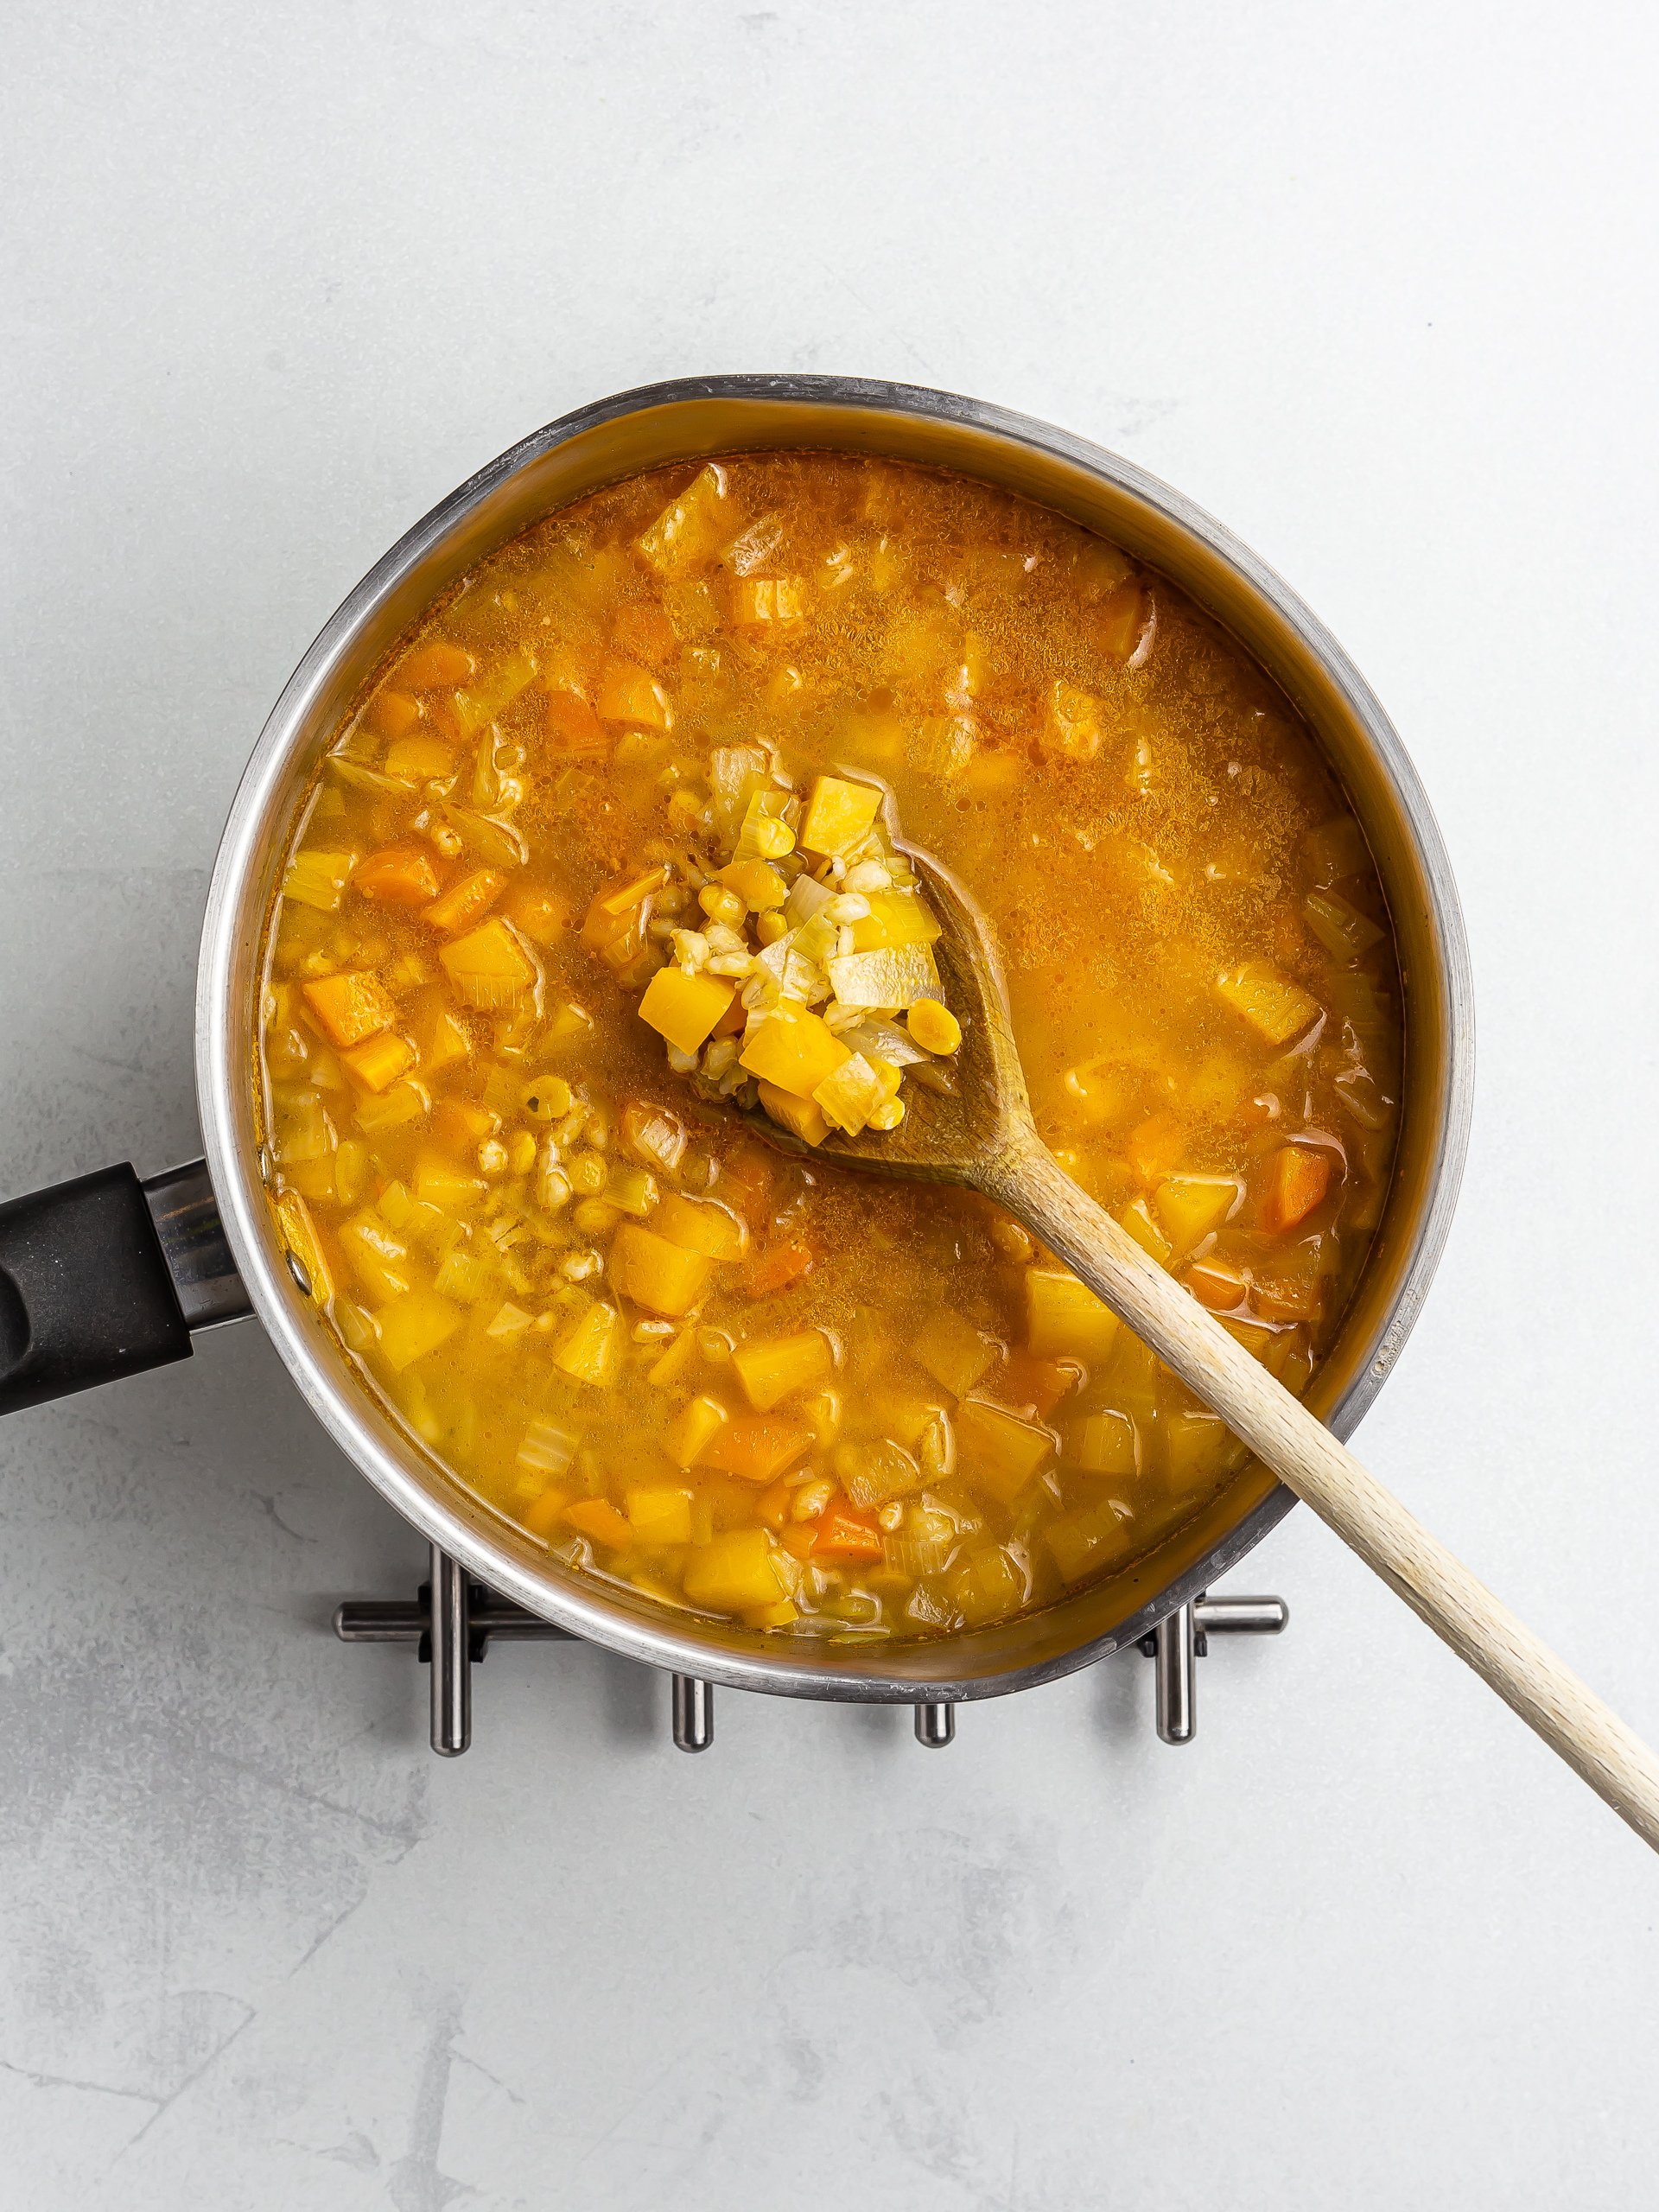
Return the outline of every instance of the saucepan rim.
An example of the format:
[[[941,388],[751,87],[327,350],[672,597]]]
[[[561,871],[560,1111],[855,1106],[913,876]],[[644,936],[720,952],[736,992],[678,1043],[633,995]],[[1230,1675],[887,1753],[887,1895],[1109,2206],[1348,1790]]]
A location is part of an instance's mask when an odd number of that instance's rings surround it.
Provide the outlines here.
[[[1130,461],[1045,423],[983,402],[919,387],[840,377],[726,375],[673,380],[620,393],[561,417],[512,447],[437,505],[386,553],[325,624],[274,705],[232,802],[209,888],[197,976],[197,1082],[207,1160],[226,1236],[255,1310],[314,1413],[354,1464],[410,1522],[493,1587],[584,1638],[656,1666],[752,1690],[846,1700],[906,1702],[999,1695],[1065,1675],[1128,1644],[1241,1560],[1295,1503],[1283,1486],[1271,1488],[1206,1550],[1103,1631],[1085,1629],[1023,1662],[995,1643],[995,1631],[889,1646],[860,1656],[669,1613],[550,1561],[538,1568],[531,1545],[442,1472],[354,1381],[290,1271],[274,1230],[247,1104],[251,1058],[247,943],[260,925],[273,842],[286,827],[273,810],[302,749],[319,747],[318,715],[334,674],[378,612],[516,477],[565,445],[627,416],[714,402],[798,423],[804,446],[815,417],[875,423],[868,449],[880,453],[879,423],[894,419],[983,436],[1001,451],[1084,474],[1204,554],[1232,589],[1259,605],[1309,657],[1359,733],[1408,836],[1436,973],[1418,980],[1419,996],[1437,1009],[1438,1095],[1430,1106],[1436,1144],[1397,1271],[1400,1288],[1323,1419],[1346,1437],[1386,1377],[1422,1306],[1449,1230],[1468,1141],[1473,1077],[1472,990],[1465,934],[1448,857],[1417,772],[1382,706],[1335,639],[1279,575],[1205,511]],[[1081,1605],[1077,1591],[1044,1611],[1056,1619]],[[717,449],[744,450],[741,435]]]

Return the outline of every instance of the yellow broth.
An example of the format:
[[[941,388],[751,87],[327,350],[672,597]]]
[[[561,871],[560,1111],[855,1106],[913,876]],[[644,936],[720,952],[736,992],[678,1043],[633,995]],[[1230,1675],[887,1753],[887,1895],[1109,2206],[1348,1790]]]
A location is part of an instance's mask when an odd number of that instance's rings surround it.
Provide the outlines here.
[[[562,510],[491,557],[409,639],[339,735],[295,824],[284,886],[270,917],[257,1075],[274,1209],[352,1367],[465,1487],[574,1567],[783,1636],[925,1637],[1036,1606],[1156,1547],[1236,1474],[1243,1448],[1014,1222],[968,1194],[870,1179],[771,1150],[674,1071],[637,1008],[680,931],[704,923],[708,881],[757,788],[801,798],[836,763],[867,767],[893,785],[905,830],[971,885],[999,930],[1037,1123],[1069,1171],[1294,1390],[1302,1389],[1338,1327],[1379,1218],[1396,1135],[1402,1047],[1399,980],[1384,901],[1362,832],[1292,705],[1238,646],[1175,588],[1072,523],[982,484],[905,465],[827,454],[755,454],[635,478]]]

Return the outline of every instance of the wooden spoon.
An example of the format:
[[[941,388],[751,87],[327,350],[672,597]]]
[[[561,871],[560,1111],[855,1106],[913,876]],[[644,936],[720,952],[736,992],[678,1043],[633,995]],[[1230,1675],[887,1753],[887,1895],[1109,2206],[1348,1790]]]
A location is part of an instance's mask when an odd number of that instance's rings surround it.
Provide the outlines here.
[[[963,1026],[954,1096],[906,1084],[907,1116],[894,1131],[830,1135],[816,1154],[885,1176],[964,1185],[993,1198],[1069,1266],[1190,1389],[1651,1846],[1659,1850],[1659,1760],[1567,1668],[1063,1170],[1037,1134],[1012,1028],[1002,968],[990,924],[960,881],[931,855],[901,839],[893,793],[883,785],[887,833],[921,878],[945,932],[935,948],[948,1001]],[[792,1151],[805,1150],[757,1109],[747,1117],[772,1141]],[[839,767],[838,775],[869,785],[880,781],[862,769]]]

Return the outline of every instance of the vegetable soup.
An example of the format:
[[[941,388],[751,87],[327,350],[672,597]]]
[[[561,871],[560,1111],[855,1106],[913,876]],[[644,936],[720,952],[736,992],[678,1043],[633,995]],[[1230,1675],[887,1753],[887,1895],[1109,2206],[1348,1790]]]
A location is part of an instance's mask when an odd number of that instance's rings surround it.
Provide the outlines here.
[[[985,484],[906,464],[828,454],[761,453],[640,475],[562,510],[484,562],[398,651],[327,753],[296,823],[267,937],[256,1081],[272,1207],[345,1359],[457,1482],[574,1568],[774,1635],[850,1640],[935,1636],[1041,1605],[1154,1548],[1236,1475],[1246,1452],[1058,1261],[990,1203],[939,1185],[877,1182],[812,1154],[830,1128],[893,1128],[918,1086],[952,1085],[957,1026],[938,988],[927,900],[888,842],[861,770],[893,786],[906,835],[956,870],[997,927],[1036,1123],[1068,1171],[1292,1390],[1302,1390],[1334,1335],[1381,1215],[1398,1127],[1401,990],[1385,903],[1364,838],[1304,723],[1258,665],[1180,592],[1081,526]],[[728,1110],[728,1100],[766,1113],[810,1149],[775,1150]]]

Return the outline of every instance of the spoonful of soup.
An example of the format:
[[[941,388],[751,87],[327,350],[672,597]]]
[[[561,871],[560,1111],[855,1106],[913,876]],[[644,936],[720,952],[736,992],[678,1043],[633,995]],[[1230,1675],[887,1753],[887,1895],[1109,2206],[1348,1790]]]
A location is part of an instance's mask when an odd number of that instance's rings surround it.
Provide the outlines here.
[[[1071,1273],[1055,1282],[1073,1300],[1102,1301],[1637,1831],[1659,1849],[1659,1760],[1181,1284],[1065,1172],[1037,1133],[993,929],[965,885],[930,854],[902,839],[892,792],[861,770],[820,777],[804,804],[779,788],[751,794],[732,859],[713,871],[690,859],[704,926],[671,932],[674,961],[651,976],[639,1012],[665,1039],[671,1065],[707,1104],[723,1101],[780,1146],[875,1175],[965,1186],[996,1202]],[[589,945],[625,973],[650,886],[642,879],[595,900],[586,927]],[[1271,988],[1271,979],[1243,973],[1227,980],[1238,994]],[[1329,1166],[1311,1152],[1301,1173],[1322,1179]],[[773,864],[794,855],[792,880]]]

